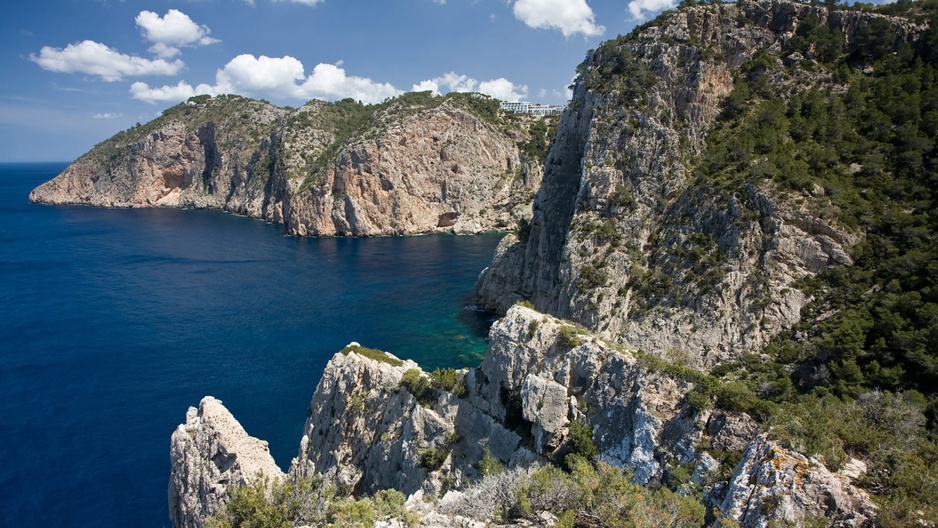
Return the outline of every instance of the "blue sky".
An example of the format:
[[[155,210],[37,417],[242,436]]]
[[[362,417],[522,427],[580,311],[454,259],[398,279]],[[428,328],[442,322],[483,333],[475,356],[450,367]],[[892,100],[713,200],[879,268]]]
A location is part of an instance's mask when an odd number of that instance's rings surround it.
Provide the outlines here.
[[[118,131],[154,118],[163,109],[198,93],[236,93],[296,107],[311,99],[337,100],[346,97],[376,103],[396,94],[417,89],[481,91],[505,100],[518,99],[554,104],[564,104],[576,65],[600,42],[631,30],[636,24],[676,3],[670,0],[264,0],[35,0],[8,4],[0,21],[0,69],[0,161],[70,161]]]

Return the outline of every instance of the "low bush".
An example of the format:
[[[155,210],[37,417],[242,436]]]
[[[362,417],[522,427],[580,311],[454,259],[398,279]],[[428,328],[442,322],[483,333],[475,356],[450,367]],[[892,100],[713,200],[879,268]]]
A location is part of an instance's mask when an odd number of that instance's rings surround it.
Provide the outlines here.
[[[340,352],[347,356],[350,353],[355,353],[362,356],[397,367],[403,365],[403,361],[396,358],[383,351],[365,347],[358,345],[349,345]]]
[[[430,374],[430,381],[433,387],[441,389],[451,393],[459,397],[463,397],[469,394],[464,375],[451,368],[435,369]]]
[[[372,498],[339,497],[332,486],[324,486],[319,478],[302,478],[271,481],[265,478],[258,478],[251,484],[229,487],[229,501],[220,511],[206,521],[205,528],[290,528],[301,525],[333,527],[373,527],[376,520],[399,519],[407,528],[416,528],[419,523],[419,515],[405,508],[405,496],[396,490],[381,490]]]
[[[422,372],[417,369],[408,369],[403,375],[400,382],[400,386],[414,396],[423,407],[430,407],[435,401],[435,397],[434,390],[429,379],[423,376]]]
[[[557,341],[557,345],[562,349],[569,350],[580,345],[580,340],[576,328],[570,325],[563,325],[558,332]]]

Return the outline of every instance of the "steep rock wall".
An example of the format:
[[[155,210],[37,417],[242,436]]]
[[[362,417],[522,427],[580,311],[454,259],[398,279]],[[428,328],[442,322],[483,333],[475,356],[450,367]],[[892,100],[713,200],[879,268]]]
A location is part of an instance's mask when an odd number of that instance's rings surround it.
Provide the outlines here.
[[[288,474],[296,476],[322,475],[347,493],[368,494],[391,487],[418,497],[448,496],[438,507],[421,506],[421,515],[438,523],[460,509],[453,507],[480,477],[478,462],[487,454],[509,467],[527,468],[562,459],[570,450],[570,423],[587,423],[601,461],[631,468],[639,484],[668,483],[680,466],[694,467],[694,481],[702,485],[707,503],[747,526],[764,526],[769,519],[793,521],[826,515],[835,526],[865,526],[875,512],[868,498],[841,475],[763,438],[760,427],[744,414],[694,410],[686,401],[693,384],[644,367],[638,356],[582,330],[570,334],[571,323],[517,305],[491,329],[489,350],[481,367],[463,372],[466,390],[456,394],[437,388],[418,398],[400,383],[408,370],[420,371],[418,366],[385,353],[362,354],[356,343],[332,357],[312,398],[297,457]],[[215,443],[186,441],[196,419],[192,410],[186,424],[174,434],[171,517],[192,526],[193,511],[211,515],[225,499],[214,498],[206,508],[203,472],[186,469],[218,459]],[[745,452],[738,466],[721,469],[720,452]],[[224,496],[224,487],[214,483],[210,497]],[[178,445],[185,445],[192,455],[177,456]],[[242,461],[247,455],[232,456],[228,447],[226,457]]]
[[[178,426],[172,435],[170,447],[171,465],[168,500],[171,521],[176,528],[201,528],[207,519],[222,509],[228,501],[228,487],[253,483],[260,479],[277,479],[284,476],[271,456],[266,442],[249,436],[219,400],[206,396],[200,403],[198,409],[193,407],[188,410],[185,423]]]
[[[809,14],[844,32],[848,43],[857,29],[877,18],[889,20],[901,41],[915,42],[923,28],[907,20],[780,1],[759,0],[681,9],[625,38],[603,44],[581,66],[572,101],[560,124],[559,135],[547,159],[544,180],[535,197],[530,231],[505,238],[476,286],[480,305],[501,314],[518,299],[528,299],[540,310],[575,321],[623,345],[664,356],[674,349],[686,352],[692,365],[702,369],[762,348],[774,335],[796,323],[810,296],[799,288],[799,280],[833,266],[851,266],[850,249],[863,235],[816,212],[831,205],[820,188],[795,197],[766,180],[729,189],[694,177],[693,170],[742,65],[764,50],[778,52]],[[831,78],[798,71],[791,77],[772,78],[773,88],[784,94],[794,86],[831,85]]]
[[[114,137],[77,160],[60,175],[31,192],[30,201],[52,204],[75,203],[109,207],[183,207],[219,209],[284,225],[290,234],[317,236],[413,234],[438,231],[473,232],[507,228],[530,214],[530,198],[540,181],[541,168],[538,160],[528,160],[517,146],[526,139],[524,123],[514,132],[482,119],[469,110],[450,103],[400,113],[378,110],[373,122],[348,139],[340,136],[334,120],[324,103],[314,101],[297,110],[282,109],[262,102],[233,97],[221,97],[175,107],[160,119]]]

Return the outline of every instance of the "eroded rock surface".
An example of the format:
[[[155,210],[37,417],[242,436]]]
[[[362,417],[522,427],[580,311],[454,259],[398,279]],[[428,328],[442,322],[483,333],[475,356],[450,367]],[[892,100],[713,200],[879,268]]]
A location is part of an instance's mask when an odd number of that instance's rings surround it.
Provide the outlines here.
[[[470,508],[480,516],[478,492],[466,492],[480,477],[478,462],[487,454],[507,467],[528,468],[561,460],[569,452],[570,422],[588,424],[601,461],[630,468],[641,485],[667,482],[679,466],[691,467],[710,502],[745,526],[762,526],[771,519],[794,522],[823,515],[839,526],[867,526],[875,511],[867,496],[855,488],[846,475],[833,474],[818,464],[765,439],[762,428],[745,414],[694,410],[685,399],[693,384],[643,366],[640,356],[563,321],[518,305],[491,328],[489,350],[481,367],[461,372],[467,388],[458,395],[436,387],[420,400],[400,383],[407,370],[420,370],[418,365],[381,352],[361,353],[356,343],[332,357],[314,394],[298,452],[288,474],[295,476],[322,475],[345,493],[368,495],[387,487],[424,497],[449,497],[438,506],[416,505],[429,526],[456,520]],[[207,396],[173,435],[170,510],[175,526],[199,526],[226,502],[228,486],[248,483],[259,472],[276,479],[281,475],[262,441],[249,437],[218,401]],[[733,476],[727,482],[715,478],[721,471],[720,453],[745,451],[741,463],[722,472]]]
[[[518,299],[530,300],[537,309],[576,322],[622,345],[664,356],[674,349],[686,352],[691,365],[701,369],[762,349],[771,338],[795,324],[810,298],[798,281],[834,266],[851,266],[849,251],[864,234],[819,212],[833,207],[821,188],[793,196],[766,179],[728,188],[696,176],[693,169],[706,149],[707,136],[717,123],[725,98],[733,91],[741,66],[764,50],[777,56],[805,18],[816,15],[821,24],[842,32],[849,44],[854,33],[875,18],[893,25],[899,42],[916,42],[925,27],[908,20],[854,11],[830,11],[824,7],[784,1],[742,0],[736,3],[682,8],[628,36],[602,44],[581,67],[574,93],[546,162],[544,179],[535,197],[530,231],[505,239],[476,286],[480,305],[501,314]],[[767,82],[780,94],[815,86],[823,90],[843,90],[828,75],[797,68],[774,74]]]
[[[875,515],[875,507],[867,495],[850,484],[848,476],[831,472],[818,462],[784,449],[760,435],[749,446],[730,481],[726,497],[722,504],[722,509],[745,526],[765,526],[772,521],[801,525],[810,519],[829,518],[831,526],[846,527],[871,526]]]
[[[192,407],[187,411],[185,423],[178,426],[172,435],[170,448],[171,468],[168,497],[170,516],[176,528],[201,528],[206,520],[220,510],[228,502],[228,489],[232,486],[239,486],[265,479],[271,480],[281,478],[283,474],[270,455],[267,442],[248,435],[239,423],[217,399],[207,396],[200,403],[198,409]]]
[[[530,217],[530,200],[542,175],[541,160],[529,159],[520,149],[531,121],[518,116],[503,117],[517,121],[512,127],[484,120],[467,108],[445,101],[410,108],[404,100],[373,112],[372,122],[350,137],[340,135],[341,120],[351,117],[335,116],[329,104],[315,100],[294,111],[232,95],[187,102],[167,110],[160,119],[110,138],[74,162],[61,175],[31,191],[30,201],[52,204],[85,204],[109,207],[180,207],[220,209],[284,225],[289,233],[309,236],[414,234],[440,231],[469,233],[513,227],[519,219]]]

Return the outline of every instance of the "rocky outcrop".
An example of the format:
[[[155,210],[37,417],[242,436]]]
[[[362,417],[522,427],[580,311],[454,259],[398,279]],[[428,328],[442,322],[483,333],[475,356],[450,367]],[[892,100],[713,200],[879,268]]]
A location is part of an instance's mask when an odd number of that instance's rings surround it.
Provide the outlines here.
[[[808,519],[829,518],[829,526],[846,527],[871,526],[875,517],[875,507],[866,494],[851,485],[847,476],[830,472],[824,465],[783,448],[759,435],[750,445],[729,482],[729,488],[721,507],[730,516],[745,526],[764,526],[773,521],[802,526]]]
[[[310,414],[305,424],[298,457],[293,461],[291,472],[304,476],[323,474],[342,488],[357,493],[373,493],[382,489],[393,488],[410,494],[423,487],[439,492],[439,479],[428,478],[433,469],[429,464],[420,465],[420,452],[443,452],[451,448],[449,440],[454,430],[453,424],[442,414],[422,406],[414,396],[400,386],[401,377],[408,369],[420,369],[414,362],[403,362],[388,354],[377,352],[367,357],[356,352],[353,346],[335,355],[329,363],[310,404]]]
[[[423,516],[441,526],[472,509],[477,522],[487,511],[478,504],[480,490],[468,491],[480,478],[479,461],[489,455],[507,467],[532,469],[543,463],[560,462],[570,450],[571,422],[586,424],[597,447],[599,460],[630,468],[639,484],[669,483],[681,466],[694,468],[694,481],[702,485],[709,502],[745,526],[763,526],[767,518],[791,521],[823,515],[842,526],[866,526],[874,511],[868,498],[850,484],[849,480],[763,438],[761,427],[743,414],[694,410],[686,401],[693,384],[644,366],[641,357],[563,321],[517,305],[491,329],[489,350],[481,367],[459,373],[466,387],[449,392],[433,386],[415,363],[353,344],[331,358],[312,399],[298,454],[288,473],[293,476],[321,475],[347,493],[364,496],[389,487],[421,497],[448,497],[436,507],[419,506]],[[173,436],[173,468],[169,506],[176,526],[192,526],[223,504],[227,485],[242,483],[256,470],[279,476],[262,443],[245,435],[215,399],[205,398],[197,415],[194,408]],[[736,467],[721,468],[723,452],[746,452]],[[426,390],[415,389],[415,382],[401,383],[408,371],[424,376]]]
[[[249,436],[219,400],[208,396],[201,401],[198,409],[192,407],[187,411],[185,423],[178,426],[172,435],[170,448],[171,468],[169,487],[169,508],[171,520],[176,528],[201,528],[205,521],[221,509],[228,502],[228,488],[256,482],[281,478],[283,474],[270,455],[267,442]]]
[[[219,209],[284,225],[289,233],[299,235],[365,235],[412,234],[438,231],[473,232],[507,228],[530,215],[530,200],[542,174],[540,161],[528,159],[518,146],[528,140],[529,119],[513,116],[484,119],[457,99],[437,97],[410,106],[407,97],[375,107],[353,107],[360,115],[337,114],[337,106],[315,101],[295,110],[279,108],[266,103],[233,96],[200,97],[168,110],[159,119],[114,136],[77,160],[60,175],[31,192],[31,201],[52,204],[76,203],[110,207],[183,207]],[[352,133],[345,129],[354,126],[355,118],[363,121]]]
[[[406,492],[427,526],[474,525],[493,521],[516,496],[516,486],[543,464],[562,464],[587,432],[600,461],[630,469],[636,483],[697,494],[716,517],[751,527],[818,520],[833,526],[872,526],[877,508],[852,482],[866,471],[858,460],[839,473],[774,441],[766,425],[741,412],[752,393],[746,365],[726,378],[702,374],[713,366],[756,351],[797,322],[811,299],[803,281],[834,266],[853,266],[851,250],[865,234],[819,211],[835,207],[823,186],[810,184],[794,193],[767,178],[749,178],[736,186],[694,170],[746,63],[766,50],[761,60],[772,61],[810,16],[844,35],[845,46],[852,46],[857,32],[876,21],[891,24],[899,42],[916,42],[923,28],[908,20],[784,1],[742,0],[733,4],[687,6],[597,49],[581,67],[573,100],[560,123],[532,209],[532,220],[504,238],[476,287],[480,304],[505,316],[491,327],[488,353],[480,367],[459,372],[457,385],[444,389],[413,363],[354,344],[332,357],[313,397],[292,476],[323,475],[346,493],[366,495],[389,486]],[[465,198],[468,181],[458,179],[467,157],[480,157],[495,168],[504,153],[493,139],[438,141],[435,133],[448,125],[456,136],[490,126],[443,107],[404,117],[384,129],[398,135],[347,145],[323,180],[290,178],[302,158],[290,158],[289,132],[273,137],[253,164],[284,168],[262,188],[249,175],[232,187],[232,200],[303,233],[408,231],[394,214],[420,195],[435,205]],[[835,90],[844,88],[820,68],[774,70],[764,82],[787,98],[800,85]],[[407,224],[457,229],[469,216],[441,206],[430,215]],[[493,460],[511,468],[497,487],[473,486]],[[297,221],[295,197],[324,189],[334,199],[304,202],[310,209]],[[421,175],[448,174],[445,180],[429,178],[419,185],[407,168],[417,166]],[[213,176],[179,172],[175,179],[214,182]],[[283,196],[282,202],[256,202],[241,196]],[[220,149],[202,149],[205,158],[225,160]],[[789,62],[812,60],[808,54],[784,57]],[[742,165],[757,171],[760,159]],[[759,356],[745,356],[754,370]],[[517,170],[510,155],[503,167]],[[546,513],[544,526],[557,520]]]
[[[694,168],[743,64],[764,51],[777,56],[807,16],[817,16],[821,24],[842,31],[849,47],[856,32],[876,18],[894,26],[900,42],[916,42],[924,27],[908,20],[854,11],[829,11],[823,7],[783,1],[748,0],[717,6],[691,6],[666,15],[626,36],[603,44],[581,65],[572,101],[560,123],[557,138],[547,158],[544,179],[534,199],[531,231],[505,238],[476,286],[480,305],[501,314],[518,299],[527,299],[539,310],[577,322],[618,343],[663,356],[676,348],[686,353],[692,366],[703,369],[761,349],[772,337],[796,323],[811,297],[800,288],[801,280],[830,267],[852,265],[850,250],[863,234],[817,212],[834,207],[819,187],[794,197],[766,179],[728,188],[694,175]],[[814,86],[838,90],[830,76],[794,68],[767,80],[781,94]]]

